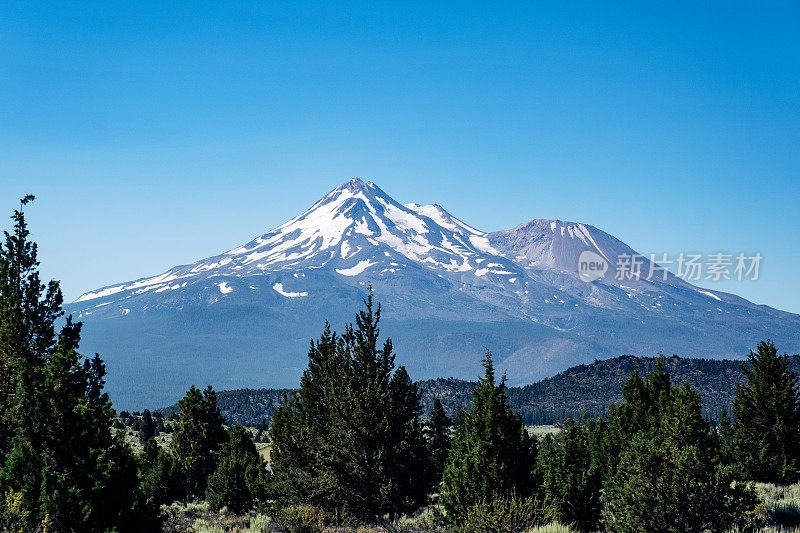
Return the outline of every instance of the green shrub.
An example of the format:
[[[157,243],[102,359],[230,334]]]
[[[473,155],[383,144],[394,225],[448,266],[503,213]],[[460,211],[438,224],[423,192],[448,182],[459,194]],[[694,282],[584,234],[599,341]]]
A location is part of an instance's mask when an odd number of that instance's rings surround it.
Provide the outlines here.
[[[800,526],[800,484],[785,486],[763,483],[758,483],[756,486],[756,491],[758,495],[763,501],[765,512],[770,523],[777,526],[787,527],[794,526],[792,527]]]
[[[541,526],[536,527],[527,531],[526,533],[573,533],[574,530],[570,529],[569,527],[559,523],[555,522],[549,524]]]
[[[225,531],[220,525],[214,524],[208,520],[204,519],[198,519],[193,523],[192,528],[195,533],[225,533]]]
[[[624,402],[613,408],[598,428],[606,445],[602,460],[606,473],[603,496],[606,531],[621,533],[644,531],[655,533],[721,532],[736,527],[755,527],[753,520],[757,518],[758,501],[751,487],[733,482],[732,471],[722,463],[718,436],[702,416],[700,395],[687,385],[679,388],[672,386],[661,357],[645,381],[635,370],[623,389]]]
[[[458,530],[467,533],[514,533],[527,531],[532,528],[548,522],[552,519],[552,512],[536,497],[520,497],[513,491],[510,495],[496,495],[490,499],[486,499],[468,508],[458,521]]]
[[[193,520],[185,515],[182,511],[180,507],[173,505],[174,506],[164,507],[162,515],[164,520],[162,529],[163,533],[193,533],[194,529],[192,525]]]
[[[272,522],[272,520],[269,516],[262,514],[257,514],[252,517],[250,521],[249,528],[251,533],[267,533]]]
[[[308,533],[323,532],[325,514],[322,509],[308,505],[295,505],[283,508],[280,512],[280,520],[287,529],[292,533]]]
[[[542,474],[544,495],[552,505],[555,517],[559,522],[568,524],[577,531],[598,531],[601,527],[602,511],[601,492],[604,471],[597,456],[596,423],[592,420],[583,420],[578,423],[568,418],[564,424],[563,431],[555,437],[548,436],[542,442],[538,459],[540,473]]]
[[[421,511],[412,515],[406,515],[396,516],[392,519],[389,515],[384,516],[384,521],[380,524],[390,533],[449,533],[452,531],[443,527],[443,517],[440,511],[435,507],[427,507]]]
[[[225,514],[229,511],[235,514],[242,514],[248,511],[265,500],[265,488],[268,483],[268,475],[264,467],[263,462],[247,432],[242,426],[232,426],[228,436],[228,441],[223,444],[218,455],[218,464],[208,479],[206,493],[206,498],[212,510],[220,509],[220,514]]]
[[[0,505],[0,531],[22,531],[24,527],[24,519],[23,496],[20,492],[6,491],[4,495],[3,501]]]

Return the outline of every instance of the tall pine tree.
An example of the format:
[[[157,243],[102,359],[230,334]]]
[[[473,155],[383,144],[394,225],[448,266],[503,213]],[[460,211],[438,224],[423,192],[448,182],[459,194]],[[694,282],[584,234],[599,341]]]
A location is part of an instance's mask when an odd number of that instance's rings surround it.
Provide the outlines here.
[[[441,401],[436,397],[427,422],[426,427],[428,446],[429,468],[429,475],[432,485],[437,486],[441,483],[445,465],[451,447],[452,441],[451,428],[453,424],[451,419],[447,415]]]
[[[34,197],[26,196],[13,216],[14,229],[0,246],[0,455],[2,460],[0,490],[7,500],[17,502],[10,528],[25,531],[41,529],[63,531],[140,531],[156,527],[155,510],[146,507],[138,491],[135,459],[120,437],[113,437],[110,430],[113,413],[108,397],[103,391],[105,368],[99,356],[87,359],[78,353],[81,325],[68,318],[56,335],[56,322],[62,315],[62,297],[58,282],[52,281],[45,285],[39,278],[36,244],[30,241],[23,209]]]
[[[348,325],[340,337],[327,324],[319,340],[310,343],[308,368],[303,373],[299,392],[275,413],[270,430],[273,445],[271,458],[284,504],[313,504],[335,514],[349,514],[370,522],[383,513],[412,511],[426,503],[425,467],[426,463],[424,442],[419,415],[421,409],[419,392],[402,366],[395,371],[393,348],[390,338],[379,346],[381,305],[374,306],[371,288],[354,325]]]
[[[426,444],[423,433],[423,425],[420,419],[421,411],[421,394],[404,367],[400,365],[394,373],[389,384],[389,393],[387,419],[388,430],[386,436],[387,440],[384,446],[386,457],[384,466],[385,472],[382,488],[387,509],[397,512],[413,512],[426,502],[429,486],[429,481],[427,469],[428,460]]]
[[[175,426],[170,448],[182,477],[182,489],[180,493],[182,499],[201,498],[205,495],[208,477],[217,466],[217,453],[221,445],[227,438],[223,425],[224,421],[217,406],[216,394],[210,385],[202,393],[193,385],[183,399],[179,401],[179,418]]]
[[[450,520],[458,522],[470,508],[480,503],[512,494],[524,498],[532,495],[539,487],[538,477],[535,473],[537,450],[536,440],[528,434],[518,413],[514,413],[508,404],[504,377],[497,384],[491,354],[488,350],[483,361],[485,372],[473,394],[473,406],[466,418],[463,427],[456,436],[445,467],[442,494],[442,502]]]
[[[749,359],[751,368],[741,366],[747,381],[746,385],[737,385],[733,408],[735,423],[733,427],[734,455],[738,462],[741,475],[750,480],[783,484],[790,484],[800,479],[800,396],[798,392],[798,376],[789,369],[788,355],[780,355],[772,342],[766,341],[759,344],[756,352],[750,352]]]

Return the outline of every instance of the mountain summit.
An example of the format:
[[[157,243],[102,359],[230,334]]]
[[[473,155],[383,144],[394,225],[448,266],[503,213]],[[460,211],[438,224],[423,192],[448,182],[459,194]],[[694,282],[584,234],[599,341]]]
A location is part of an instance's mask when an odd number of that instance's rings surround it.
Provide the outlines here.
[[[700,289],[672,275],[618,280],[610,268],[589,283],[580,278],[579,263],[586,253],[607,265],[637,253],[618,239],[590,225],[538,218],[509,230],[487,233],[473,228],[437,205],[400,204],[373,183],[354,178],[335,188],[300,215],[246,243],[221,254],[153,276],[87,292],[67,308],[84,323],[84,348],[102,353],[110,369],[108,387],[117,405],[128,408],[170,403],[192,384],[212,384],[217,388],[295,386],[304,365],[308,339],[317,335],[326,319],[338,327],[351,317],[369,282],[384,305],[384,330],[393,337],[399,360],[418,379],[443,376],[471,378],[478,372],[483,346],[491,348],[514,384],[529,382],[577,364],[624,353],[649,356],[660,350],[687,356],[738,357],[767,336],[788,351],[800,348],[800,316],[753,304],[730,294]],[[643,270],[655,266],[643,259]]]

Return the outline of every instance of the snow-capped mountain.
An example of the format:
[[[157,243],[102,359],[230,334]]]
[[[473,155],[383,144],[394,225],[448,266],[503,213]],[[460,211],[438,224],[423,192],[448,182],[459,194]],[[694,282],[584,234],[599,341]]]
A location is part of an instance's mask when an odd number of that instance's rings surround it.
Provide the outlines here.
[[[75,303],[87,302],[102,297],[118,295],[115,301],[138,294],[179,290],[198,280],[224,276],[242,278],[270,273],[328,268],[343,276],[350,277],[365,273],[376,276],[395,273],[411,264],[442,272],[503,273],[519,275],[519,267],[500,255],[489,245],[487,235],[451,216],[439,206],[401,205],[372,183],[354,179],[336,188],[316,203],[306,212],[246,244],[216,256],[188,265],[176,267],[158,276],[109,287],[81,295]],[[223,280],[218,285],[223,295],[234,290]],[[488,268],[480,264],[490,257],[494,258],[495,266]]]
[[[610,270],[591,283],[582,280],[578,267],[581,254],[590,252],[611,265],[622,255],[637,254],[624,243],[592,226],[554,220],[534,220],[510,230],[488,233],[477,230],[436,205],[400,204],[372,183],[353,179],[332,190],[304,213],[248,243],[208,259],[170,269],[160,275],[98,289],[80,296],[67,310],[84,322],[84,348],[102,353],[110,369],[108,387],[116,403],[123,408],[172,402],[191,384],[212,384],[216,387],[295,386],[304,363],[308,339],[318,334],[326,318],[336,327],[350,320],[370,282],[384,306],[384,331],[394,339],[400,364],[405,364],[416,379],[441,376],[475,377],[484,346],[491,349],[513,383],[528,382],[575,364],[624,353],[646,355],[661,351],[689,356],[738,357],[767,336],[792,353],[800,348],[800,316],[753,304],[733,295],[700,289],[670,274],[650,279],[617,280]],[[655,266],[644,260],[643,269]]]

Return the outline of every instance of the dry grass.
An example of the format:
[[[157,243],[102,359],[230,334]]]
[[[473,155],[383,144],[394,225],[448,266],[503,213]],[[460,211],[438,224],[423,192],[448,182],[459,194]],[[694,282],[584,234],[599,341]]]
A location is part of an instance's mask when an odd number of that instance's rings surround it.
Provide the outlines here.
[[[271,445],[266,443],[256,443],[256,448],[259,454],[264,461],[268,463],[270,462],[271,452]]]

